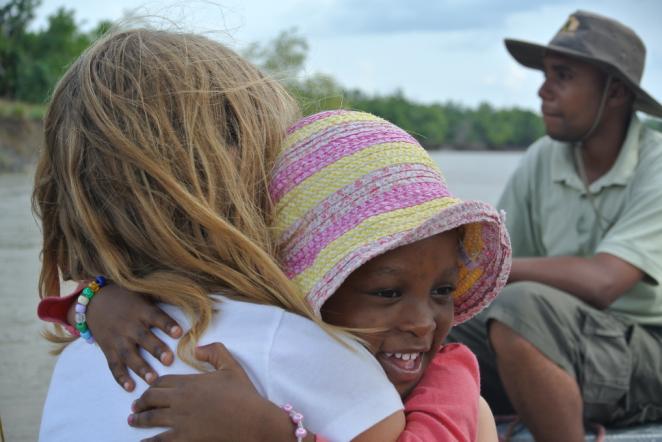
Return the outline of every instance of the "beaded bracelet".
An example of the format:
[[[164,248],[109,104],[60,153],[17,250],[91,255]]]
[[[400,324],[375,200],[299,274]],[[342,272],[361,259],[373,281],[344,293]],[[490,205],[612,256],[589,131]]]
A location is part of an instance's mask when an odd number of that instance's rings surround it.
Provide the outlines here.
[[[86,322],[86,314],[87,306],[92,298],[100,289],[106,285],[106,278],[102,276],[97,276],[94,281],[88,284],[88,286],[84,288],[81,294],[78,298],[75,308],[75,328],[79,331],[80,335],[87,343],[92,344],[95,342]]]
[[[289,416],[291,420],[295,425],[296,427],[294,434],[297,442],[302,442],[309,432],[304,428],[303,423],[304,415],[294,410],[292,406],[288,403],[284,405],[283,404],[282,408]]]

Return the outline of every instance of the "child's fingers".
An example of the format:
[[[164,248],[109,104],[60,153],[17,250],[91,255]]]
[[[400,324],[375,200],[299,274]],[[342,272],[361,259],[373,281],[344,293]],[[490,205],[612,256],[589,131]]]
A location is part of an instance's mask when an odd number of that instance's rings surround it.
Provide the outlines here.
[[[228,369],[232,370],[237,369],[243,370],[223,344],[218,342],[201,346],[195,348],[195,357],[202,362],[207,362],[214,366],[217,370],[224,369]]]
[[[127,421],[130,426],[139,428],[154,427],[171,427],[172,424],[170,416],[171,414],[169,408],[159,408],[155,409],[152,409],[137,413],[133,413],[128,416]]]
[[[138,347],[135,346],[131,347],[121,347],[118,353],[119,355],[119,360],[121,364],[127,367],[137,374],[149,384],[153,383],[157,378],[157,374],[153,369],[143,358],[140,354]]]
[[[160,376],[151,384],[150,388],[176,388],[180,386],[183,379],[192,377],[194,378],[200,375],[166,375]]]
[[[138,346],[143,348],[163,364],[166,365],[170,365],[174,359],[173,353],[165,343],[157,337],[147,328],[141,328],[136,333],[135,341]]]
[[[149,387],[141,396],[132,403],[131,410],[134,413],[140,413],[151,409],[164,408],[169,408],[172,403],[172,395],[177,393],[174,390],[165,388],[161,388]]]
[[[234,358],[223,344],[217,342],[203,346],[196,347],[195,351],[195,355],[198,360],[209,363],[215,367],[218,372],[215,373],[233,377],[234,382],[239,382],[254,388],[253,384],[243,368]]]
[[[114,354],[105,354],[108,362],[108,366],[114,378],[118,384],[127,391],[129,392],[133,391],[135,387],[135,383],[131,377],[125,364]]]
[[[182,334],[182,330],[178,323],[162,310],[153,304],[152,308],[144,322],[150,327],[156,327],[173,338],[179,338]]]

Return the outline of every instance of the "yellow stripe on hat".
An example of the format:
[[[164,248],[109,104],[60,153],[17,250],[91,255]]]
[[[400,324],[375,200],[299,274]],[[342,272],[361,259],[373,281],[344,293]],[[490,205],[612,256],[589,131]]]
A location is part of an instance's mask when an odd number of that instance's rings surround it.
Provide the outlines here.
[[[362,177],[381,168],[395,165],[408,164],[422,164],[435,170],[441,175],[437,165],[423,149],[410,143],[397,142],[377,144],[345,157],[325,167],[320,171],[301,182],[294,188],[287,192],[276,205],[276,228],[278,232],[282,232],[332,194]]]
[[[336,266],[338,262],[362,246],[369,244],[376,244],[378,240],[395,234],[413,229],[425,222],[443,209],[462,202],[458,199],[449,197],[443,197],[407,208],[395,210],[368,218],[329,244],[320,251],[313,264],[292,280],[302,288],[304,293],[309,293],[318,281],[323,280],[323,276]]]
[[[481,266],[471,270],[462,264],[460,267],[458,274],[458,283],[454,291],[452,296],[456,299],[462,297],[469,290],[470,290],[483,274],[483,267]]]
[[[334,115],[318,120],[298,129],[287,137],[286,142],[283,146],[280,152],[281,154],[300,142],[304,139],[331,126],[337,126],[344,121],[354,123],[360,121],[383,121],[382,119],[371,114],[355,112],[351,112],[352,113],[338,114]]]
[[[471,223],[463,226],[463,232],[462,245],[467,256],[471,262],[477,262],[478,255],[484,251],[485,244],[482,237],[483,225],[478,223]],[[483,265],[473,269],[468,268],[464,263],[461,263],[458,275],[458,284],[453,294],[454,299],[463,296],[469,290],[470,290],[483,274]]]

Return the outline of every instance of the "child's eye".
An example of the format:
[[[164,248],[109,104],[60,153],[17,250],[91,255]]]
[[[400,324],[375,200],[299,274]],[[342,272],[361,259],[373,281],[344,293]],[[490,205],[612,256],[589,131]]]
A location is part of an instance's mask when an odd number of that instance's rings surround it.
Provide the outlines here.
[[[392,289],[381,289],[383,290],[379,290],[372,292],[371,291],[371,295],[380,297],[385,298],[395,298],[400,296],[400,292],[398,290]]]
[[[453,292],[455,289],[455,287],[451,285],[445,285],[436,288],[432,290],[432,294],[436,296],[450,296]]]

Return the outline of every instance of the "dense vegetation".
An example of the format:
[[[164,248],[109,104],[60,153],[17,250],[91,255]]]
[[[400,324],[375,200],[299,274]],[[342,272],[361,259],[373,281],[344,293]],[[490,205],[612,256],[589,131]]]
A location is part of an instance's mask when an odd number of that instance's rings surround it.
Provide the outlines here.
[[[48,23],[45,29],[31,31],[27,28],[34,18],[34,12],[40,0],[7,0],[0,8],[0,98],[31,103],[43,103],[54,85],[71,61],[77,57],[97,36],[109,27],[109,22],[102,22],[92,32],[86,33],[81,31],[76,24],[73,11],[62,8],[48,18]]]
[[[357,90],[346,89],[328,75],[320,74],[302,77],[308,46],[306,41],[293,30],[283,32],[273,40],[263,45],[254,44],[244,53],[264,69],[284,82],[299,100],[305,113],[309,113],[325,109],[342,107],[367,111],[383,117],[397,124],[412,133],[426,148],[433,149],[448,147],[463,149],[489,149],[524,148],[545,132],[540,117],[531,111],[516,108],[496,109],[485,102],[474,109],[453,102],[425,104],[414,102],[408,99],[399,90],[387,95],[369,95]]]
[[[273,40],[264,44],[253,44],[245,50],[244,54],[265,70],[280,79],[298,99],[305,113],[341,107],[368,111],[390,120],[412,133],[426,148],[433,149],[448,147],[463,149],[495,149],[524,148],[545,132],[540,117],[533,112],[517,108],[497,109],[486,103],[470,108],[454,102],[425,104],[408,100],[400,90],[384,95],[369,95],[361,91],[347,89],[331,77],[323,74],[302,76],[308,49],[307,43],[294,29],[283,32]],[[25,116],[35,118],[40,117],[40,107],[26,104],[43,104],[58,79],[72,60],[77,56],[95,39],[110,27],[110,22],[100,22],[92,32],[83,32],[76,23],[73,11],[62,8],[49,17],[45,29],[33,30],[28,29],[41,0],[4,0],[4,5],[0,7],[0,118]],[[650,123],[662,127],[660,120]]]

